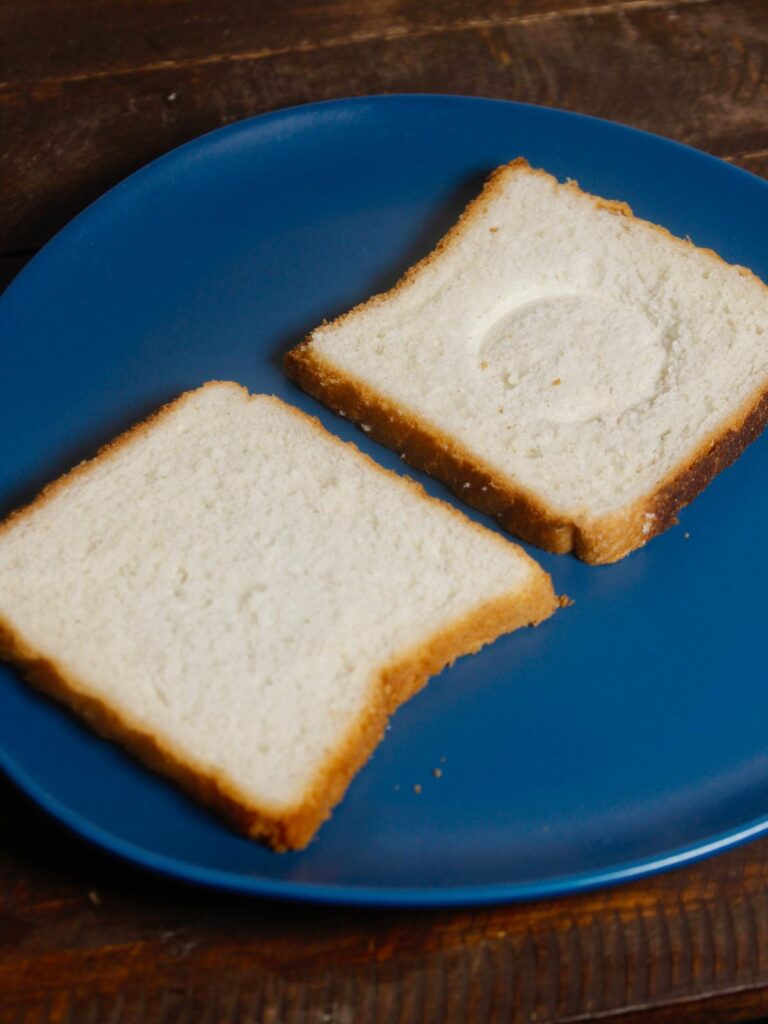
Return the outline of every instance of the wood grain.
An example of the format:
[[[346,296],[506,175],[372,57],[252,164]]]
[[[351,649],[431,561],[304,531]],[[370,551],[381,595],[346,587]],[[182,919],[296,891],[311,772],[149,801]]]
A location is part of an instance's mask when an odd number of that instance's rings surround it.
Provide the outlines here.
[[[290,5],[284,17],[274,11],[257,20],[232,0],[213,13],[213,4],[171,2],[152,4],[151,28],[144,27],[134,4],[68,0],[60,7],[37,3],[5,4],[5,84],[0,92],[0,131],[5,142],[0,160],[0,251],[36,246],[106,188],[157,155],[201,133],[240,118],[290,104],[372,92],[433,91],[504,97],[580,110],[666,134],[761,171],[768,151],[768,18],[763,0],[633,0],[587,4],[532,1],[520,4],[486,1],[469,12],[463,4],[405,3]]]
[[[214,64],[359,43],[383,41],[414,35],[450,32],[470,27],[485,28],[534,20],[586,16],[602,10],[661,5],[659,0],[478,0],[469,5],[461,0],[447,0],[441,4],[413,3],[394,4],[385,0],[371,0],[363,4],[351,4],[346,0],[327,0],[310,4],[297,0],[285,0],[279,5],[263,5],[254,17],[254,8],[237,0],[221,0],[215,6],[205,0],[169,0],[153,3],[148,31],[137,31],[146,21],[146,7],[137,15],[136,4],[128,0],[93,2],[86,0],[28,0],[24,3],[0,7],[0,36],[7,44],[0,52],[3,74],[0,87],[22,82],[34,83],[82,79],[191,63]]]
[[[186,888],[140,872],[84,844],[47,818],[8,783],[0,780],[0,1024],[427,1024],[616,1021],[663,1024],[739,1021],[768,1014],[768,839],[688,868],[595,894],[518,906],[436,911],[369,911],[260,902]],[[223,0],[15,0],[0,6],[0,289],[54,230],[124,175],[185,140],[235,119],[294,103],[373,92],[428,91],[498,96],[554,105],[631,123],[691,143],[768,178],[768,0],[366,0],[285,0],[278,4]]]

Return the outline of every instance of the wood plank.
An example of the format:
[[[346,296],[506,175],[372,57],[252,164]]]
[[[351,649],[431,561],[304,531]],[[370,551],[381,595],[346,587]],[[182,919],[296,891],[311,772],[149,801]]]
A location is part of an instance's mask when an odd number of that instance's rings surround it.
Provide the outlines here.
[[[117,75],[142,68],[149,70],[184,63],[218,63],[328,48],[351,43],[375,43],[423,33],[455,32],[464,28],[493,28],[525,20],[565,15],[588,16],[597,10],[664,4],[667,0],[475,0],[470,6],[463,0],[393,3],[388,0],[368,0],[364,3],[336,0],[308,3],[304,0],[283,0],[277,5],[261,4],[256,17],[253,6],[238,0],[218,0],[215,6],[207,0],[152,0],[138,6],[131,0],[24,0],[0,6],[0,85]]]
[[[0,93],[0,133],[6,142],[0,160],[0,249],[38,246],[93,198],[153,157],[194,136],[232,120],[290,104],[370,92],[431,91],[497,96],[553,105],[614,119],[674,137],[724,157],[768,151],[768,19],[763,6],[750,0],[700,0],[661,7],[644,4],[611,5],[574,17],[519,20],[493,27],[469,27],[360,42],[336,42],[328,48],[289,51],[212,64],[154,68],[99,78],[10,86]],[[764,167],[758,155],[750,166]]]
[[[761,177],[768,178],[768,149],[761,151],[748,153],[736,154],[728,158],[732,162],[746,170]]]
[[[16,1020],[21,1009],[35,1022],[94,1019],[134,1024],[175,1020],[286,1020],[447,1022],[473,1020],[514,1022],[600,1020],[732,1022],[768,1008],[768,841],[756,842],[692,867],[621,887],[562,900],[515,906],[421,912],[276,905],[187,888],[122,865],[66,833],[4,781],[0,786],[0,1020]]]

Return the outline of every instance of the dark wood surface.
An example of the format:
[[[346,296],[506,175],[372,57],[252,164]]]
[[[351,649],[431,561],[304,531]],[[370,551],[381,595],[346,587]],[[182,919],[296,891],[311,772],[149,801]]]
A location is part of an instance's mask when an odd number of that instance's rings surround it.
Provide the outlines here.
[[[219,1024],[315,1024],[573,1021],[740,1021],[768,1014],[768,841],[755,842],[687,869],[591,895],[519,906],[453,911],[363,911],[278,904],[221,896],[169,883],[125,866],[67,834],[0,778],[0,1022],[19,1024]],[[84,205],[147,160],[204,131],[254,113],[311,100],[386,91],[431,91],[507,97],[596,114],[672,136],[768,177],[768,0],[346,0],[251,3],[239,0],[9,0],[0,9],[0,286],[8,282],[31,254]]]

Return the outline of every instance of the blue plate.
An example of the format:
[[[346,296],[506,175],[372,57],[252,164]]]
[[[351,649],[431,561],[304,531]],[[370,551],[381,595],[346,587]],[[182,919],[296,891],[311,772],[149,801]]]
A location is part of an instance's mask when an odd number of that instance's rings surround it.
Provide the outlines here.
[[[127,859],[176,877],[245,893],[360,904],[463,904],[567,893],[656,871],[727,847],[768,829],[768,665],[763,579],[768,561],[762,519],[768,503],[768,439],[762,439],[683,513],[681,525],[613,567],[590,568],[570,558],[534,553],[576,604],[539,628],[511,635],[453,667],[397,713],[386,739],[306,852],[277,856],[247,841],[22,683],[9,668],[0,669],[0,764],[25,791],[68,826]],[[647,134],[581,116],[503,102],[439,96],[393,96],[326,103],[288,110],[227,127],[170,153],[115,188],[63,230],[25,270],[0,301],[0,493],[5,511],[165,400],[210,378],[230,378],[298,405],[399,473],[403,463],[297,390],[281,372],[281,355],[311,327],[394,282],[405,267],[430,249],[493,167],[518,155],[598,194],[627,200],[638,213],[768,277],[768,184],[701,153]],[[420,476],[430,493],[446,498],[443,487]]]

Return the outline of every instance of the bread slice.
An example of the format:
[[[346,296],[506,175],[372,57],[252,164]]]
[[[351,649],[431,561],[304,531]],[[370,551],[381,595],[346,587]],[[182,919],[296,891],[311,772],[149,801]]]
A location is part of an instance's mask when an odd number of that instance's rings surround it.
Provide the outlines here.
[[[508,530],[550,551],[574,553],[592,564],[616,561],[674,523],[676,513],[758,436],[768,418],[768,289],[753,274],[633,216],[628,206],[589,195],[518,159],[498,170],[433,253],[409,271],[391,291],[318,328],[286,357],[287,372],[306,390],[445,483],[466,502],[497,517]]]
[[[0,526],[0,654],[18,664],[32,683],[71,706],[95,727],[226,815],[241,830],[280,849],[305,845],[383,734],[388,715],[445,665],[512,629],[547,618],[557,606],[550,579],[521,549],[425,494],[419,486],[380,468],[355,448],[331,436],[313,419],[271,396],[251,396],[237,384],[214,382],[181,397],[45,490],[37,500]]]

